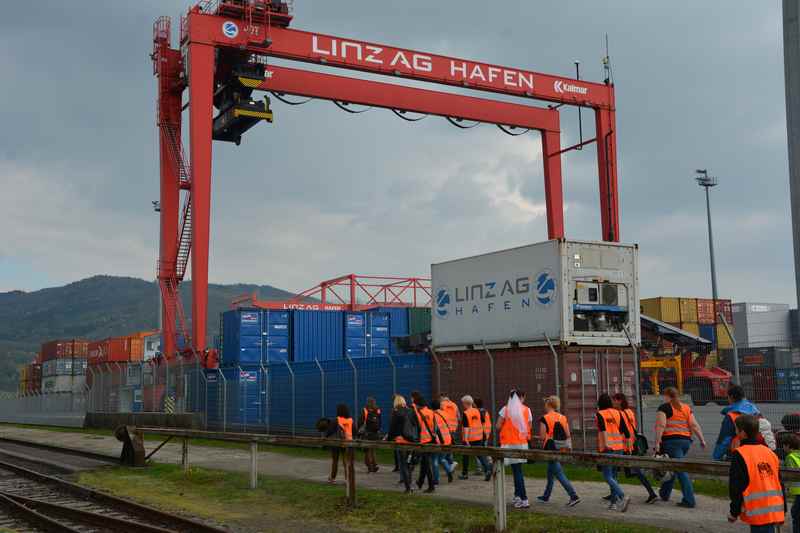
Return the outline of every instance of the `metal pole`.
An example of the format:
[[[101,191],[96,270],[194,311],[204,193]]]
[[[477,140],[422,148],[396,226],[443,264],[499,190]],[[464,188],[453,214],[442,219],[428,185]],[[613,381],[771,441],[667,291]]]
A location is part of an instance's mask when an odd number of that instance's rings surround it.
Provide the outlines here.
[[[492,416],[492,441],[497,443],[496,426],[493,422],[496,421],[496,402],[495,379],[495,370],[494,359],[490,351],[483,340],[481,342],[490,362],[490,395],[491,407],[490,411]]]
[[[739,369],[738,346],[736,341],[725,318],[723,313],[719,313],[718,316],[722,323],[728,335],[731,340],[733,347],[734,373],[735,379],[737,384],[741,386],[740,374]]]
[[[585,393],[584,370],[584,359],[583,352],[582,348],[579,352],[579,366],[581,377],[581,428],[582,434],[583,450],[586,451],[586,430],[585,401]]]
[[[255,442],[250,442],[250,489],[256,489],[258,480],[257,460],[258,450],[258,444]]]
[[[441,369],[440,362],[435,350],[431,346],[430,352],[432,356],[434,363],[436,366],[436,380],[437,392],[440,396],[442,394],[441,379]]]
[[[183,468],[183,473],[188,473],[189,467],[189,440],[187,436],[182,439],[182,447],[181,464]]]
[[[314,360],[320,372],[321,378],[321,411],[320,416],[323,417],[325,416],[325,374],[321,364],[316,357]]]
[[[633,353],[635,387],[637,410],[637,415],[639,423],[639,428],[645,427],[645,422],[643,416],[642,400],[640,392],[640,369],[639,352],[638,348],[634,343],[628,330],[627,325],[623,326],[623,330],[632,349]]]
[[[345,356],[349,362],[353,370],[353,374],[354,378],[353,380],[354,384],[354,407],[353,414],[358,413],[358,374],[356,366],[352,359],[349,355],[345,354]]]
[[[217,368],[218,372],[222,380],[222,405],[223,432],[227,431],[227,380],[224,375],[221,369]]]
[[[396,366],[390,354],[387,353],[386,356],[390,363],[392,367],[392,388],[393,394],[397,393],[397,373]]]
[[[715,265],[715,259],[713,238],[712,221],[711,216],[709,187],[705,185],[705,189],[707,208],[707,216],[708,230],[711,274],[712,290],[712,297],[715,306],[718,299],[718,290]]]
[[[292,415],[291,413],[292,436],[295,436],[295,409],[296,405],[295,390],[295,376],[291,366],[288,361],[284,360],[284,364],[285,363],[289,371],[291,379],[291,392],[292,394],[291,403]]]
[[[553,355],[555,384],[556,396],[560,397],[560,387],[559,364],[558,355],[554,347],[554,346],[546,332],[542,332]]]
[[[243,423],[242,431],[247,432],[247,408],[248,404],[247,400],[248,384],[248,374],[244,373],[240,365],[237,365],[238,375],[238,384],[237,391],[240,405],[239,409],[242,414],[242,425]],[[242,393],[242,381],[244,377],[244,390]]]

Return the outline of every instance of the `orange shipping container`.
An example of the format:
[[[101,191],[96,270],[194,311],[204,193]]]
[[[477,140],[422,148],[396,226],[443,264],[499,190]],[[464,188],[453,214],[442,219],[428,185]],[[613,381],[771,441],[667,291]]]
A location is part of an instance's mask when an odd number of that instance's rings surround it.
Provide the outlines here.
[[[78,339],[67,339],[63,340],[54,340],[41,344],[41,362],[48,361],[53,359],[68,358],[86,358],[88,351],[88,347],[89,341]]]
[[[714,304],[712,299],[697,299],[697,307],[698,323],[703,325],[714,324],[715,320]]]
[[[88,364],[93,365],[111,362],[118,362],[141,361],[143,358],[143,340],[135,335],[134,336],[111,338],[100,341],[89,343],[88,350]]]

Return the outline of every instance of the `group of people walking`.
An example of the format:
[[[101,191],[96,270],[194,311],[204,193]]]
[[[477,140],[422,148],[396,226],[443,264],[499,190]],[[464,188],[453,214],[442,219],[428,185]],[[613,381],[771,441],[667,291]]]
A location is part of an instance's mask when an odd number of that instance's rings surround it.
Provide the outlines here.
[[[430,402],[418,392],[412,392],[409,399],[395,394],[387,434],[382,434],[382,414],[373,397],[368,399],[355,425],[346,404],[337,405],[337,418],[320,420],[317,427],[325,436],[352,439],[355,435],[364,440],[386,439],[394,442],[439,445],[487,446],[497,443],[501,448],[524,450],[533,444],[546,450],[570,450],[572,445],[569,421],[561,411],[558,396],[545,397],[540,418],[535,421],[523,390],[511,390],[493,425],[490,411],[484,408],[480,399],[465,394],[457,405],[445,394]],[[769,423],[746,398],[741,387],[733,385],[728,392],[729,405],[723,411],[723,422],[713,455],[716,460],[731,460],[729,485],[731,502],[728,521],[743,520],[756,533],[767,533],[784,520],[785,498],[779,475],[780,462],[773,451],[776,447]],[[597,448],[600,453],[616,455],[644,455],[650,447],[640,431],[636,415],[624,393],[599,395],[596,412]],[[690,406],[682,402],[676,388],[664,389],[664,402],[657,410],[653,451],[658,456],[680,459],[686,457],[695,438],[704,449],[706,440]],[[452,453],[397,450],[395,454],[395,469],[407,494],[424,488],[426,493],[434,492],[443,472],[449,484],[455,480],[458,463]],[[682,496],[677,506],[693,509],[696,505],[692,482],[686,472],[676,472],[662,480],[657,492],[644,472],[637,468],[625,468],[626,476],[638,479],[647,493],[646,504],[670,500],[675,482],[679,482]],[[550,501],[557,480],[569,497],[567,505],[573,507],[582,501],[558,461],[548,461],[544,491],[535,500],[542,503]],[[606,498],[610,510],[626,513],[631,502],[619,482],[619,467],[604,465],[599,468],[610,490]],[[510,467],[514,484],[514,508],[530,508],[523,470],[526,459],[505,458],[503,464]],[[800,468],[800,438],[790,434],[783,442],[787,466]],[[476,456],[481,479],[488,481],[504,470],[484,456]],[[374,449],[365,449],[365,465],[369,474],[379,470]],[[332,448],[330,483],[336,480],[341,448]],[[791,514],[795,531],[800,533],[800,499],[796,497]],[[462,455],[460,480],[469,480],[470,455]],[[787,488],[791,496],[800,496],[800,484],[794,483]]]

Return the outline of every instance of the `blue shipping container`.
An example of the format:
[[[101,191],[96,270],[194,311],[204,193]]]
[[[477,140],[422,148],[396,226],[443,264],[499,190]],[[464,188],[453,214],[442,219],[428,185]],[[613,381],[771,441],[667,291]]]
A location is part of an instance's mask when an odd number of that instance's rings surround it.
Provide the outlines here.
[[[339,311],[293,311],[292,316],[292,340],[293,360],[297,362],[320,360],[341,359],[344,353],[344,313]]]
[[[206,371],[207,389],[207,414],[209,425],[216,427],[224,426],[228,430],[244,431],[248,429],[257,429],[263,426],[264,420],[264,398],[266,394],[265,379],[265,373],[258,367],[244,367],[240,368],[225,368],[217,370],[210,370]]]
[[[702,324],[699,327],[699,336],[714,343],[716,338],[716,330],[713,324],[708,325]]]
[[[409,335],[409,311],[407,307],[379,307],[377,311],[388,314],[389,320],[388,324],[390,329],[389,336],[393,338],[408,337]]]
[[[290,360],[289,325],[290,316],[288,311],[280,311],[253,309],[238,309],[223,312],[223,345],[221,366],[226,367],[245,365],[259,365],[271,362]]]

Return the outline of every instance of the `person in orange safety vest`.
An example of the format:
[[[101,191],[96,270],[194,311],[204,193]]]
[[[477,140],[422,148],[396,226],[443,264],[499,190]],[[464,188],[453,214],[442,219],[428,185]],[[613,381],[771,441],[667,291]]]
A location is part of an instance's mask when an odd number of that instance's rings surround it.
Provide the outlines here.
[[[465,445],[472,446],[485,446],[483,423],[480,411],[476,408],[473,398],[469,395],[464,395],[461,400],[463,409],[462,422],[462,439]],[[487,481],[491,480],[491,469],[485,456],[478,456],[478,460],[483,468],[484,478]],[[464,455],[462,458],[462,472],[460,479],[464,480],[468,479],[469,465],[470,456]]]
[[[598,435],[598,451],[602,453],[623,455],[627,446],[625,445],[626,439],[630,437],[630,432],[619,410],[614,409],[611,397],[605,393],[600,395],[597,405],[598,409],[596,415]],[[631,499],[625,495],[617,479],[617,468],[610,465],[603,465],[601,469],[604,477],[609,486],[611,493],[611,498],[608,510],[626,512]]]
[[[736,418],[735,426],[741,445],[732,452],[729,476],[729,492],[731,500],[728,521],[732,523],[740,519],[750,526],[751,533],[771,533],[775,531],[775,526],[783,524],[785,517],[785,500],[779,475],[780,463],[778,457],[769,448],[758,441],[759,427],[758,419],[751,415],[742,415]]]

